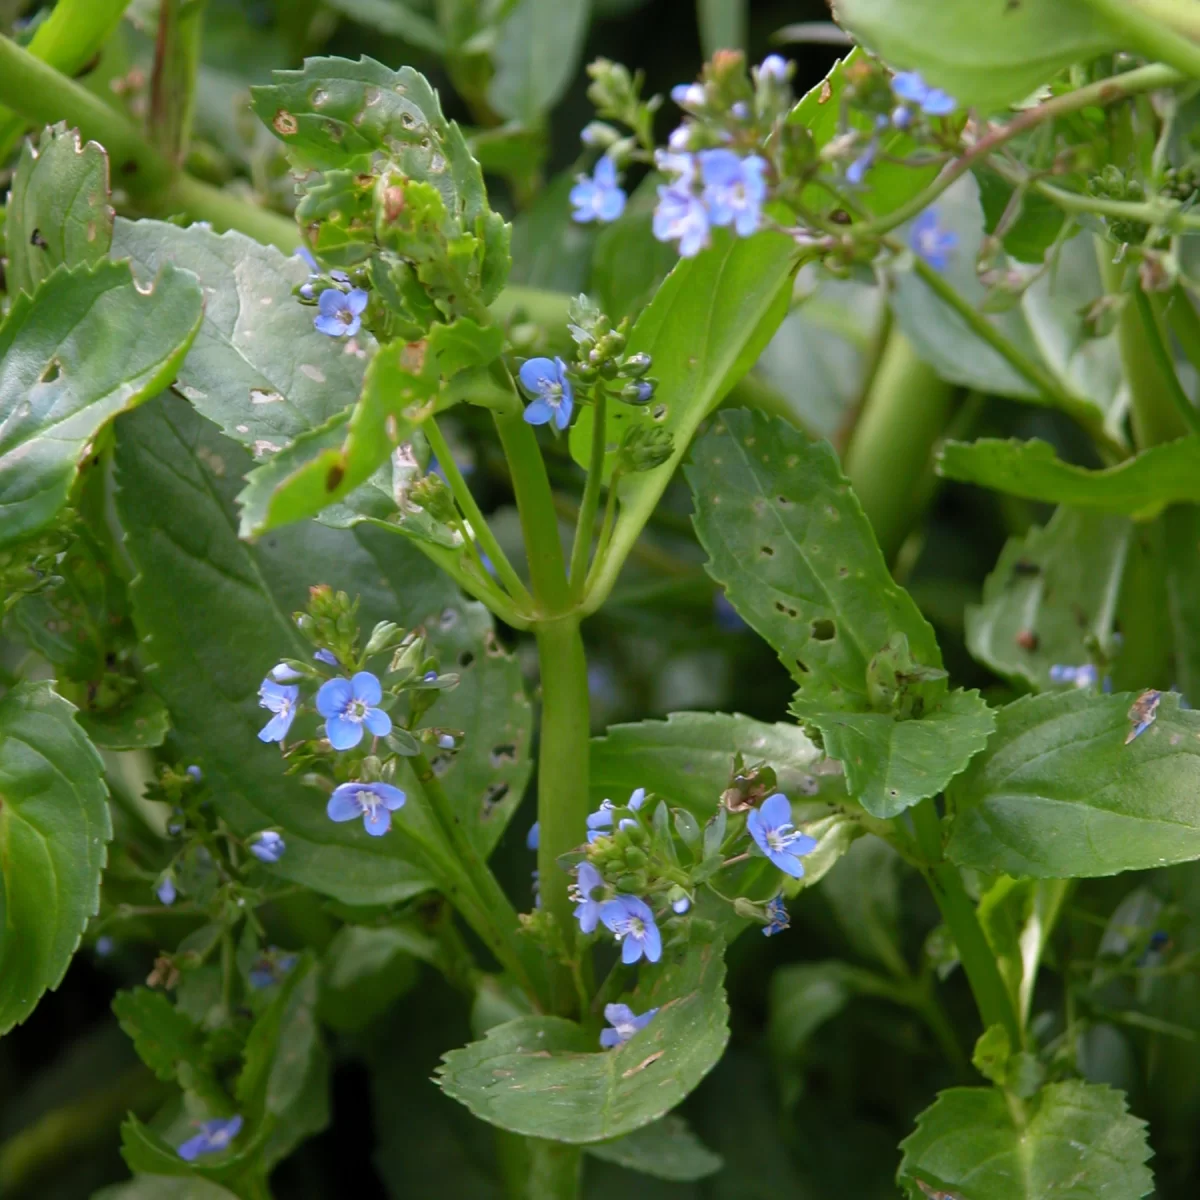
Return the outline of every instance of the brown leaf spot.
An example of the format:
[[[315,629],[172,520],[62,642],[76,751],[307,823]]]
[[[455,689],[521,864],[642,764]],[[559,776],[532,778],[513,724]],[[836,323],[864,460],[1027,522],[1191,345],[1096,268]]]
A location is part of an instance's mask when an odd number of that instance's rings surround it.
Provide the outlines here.
[[[663,1056],[665,1052],[660,1050],[650,1055],[637,1065],[622,1073],[622,1078],[628,1078],[642,1071]]]

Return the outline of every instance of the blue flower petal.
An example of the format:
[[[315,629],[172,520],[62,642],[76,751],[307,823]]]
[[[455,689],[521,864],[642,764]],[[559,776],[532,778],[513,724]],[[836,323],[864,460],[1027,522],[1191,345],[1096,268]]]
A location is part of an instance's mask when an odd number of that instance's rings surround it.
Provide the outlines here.
[[[596,185],[602,190],[608,190],[614,188],[617,183],[617,176],[616,165],[613,159],[606,154],[598,160],[594,169],[593,177]]]
[[[363,723],[371,734],[378,737],[385,737],[391,732],[392,726],[391,718],[384,710],[377,708],[369,708],[363,719]]]
[[[335,288],[328,288],[321,293],[318,302],[318,309],[321,316],[326,318],[335,317],[348,307],[345,295]]]
[[[554,417],[554,411],[547,401],[543,399],[538,399],[531,402],[524,410],[524,419],[528,424],[536,426],[548,423]]]
[[[565,394],[554,413],[554,420],[557,427],[560,431],[566,429],[570,423],[573,407],[573,403],[571,397]]]
[[[343,678],[337,678],[324,682],[316,694],[316,706],[319,714],[328,718],[338,716],[343,713],[354,697],[353,688],[350,680]]]
[[[340,337],[347,332],[347,328],[338,317],[316,316],[313,323],[315,328],[322,333],[334,337]]]
[[[391,815],[389,810],[381,805],[373,809],[366,809],[363,814],[363,822],[367,833],[377,837],[382,836],[389,831],[391,823]]]
[[[626,965],[631,965],[639,961],[643,954],[643,945],[642,941],[631,936],[626,936],[622,943],[622,962]]]
[[[541,395],[543,383],[558,383],[558,374],[554,361],[544,357],[537,357],[526,360],[519,369],[519,380],[530,396],[536,398]]]
[[[369,299],[368,294],[365,290],[358,288],[354,288],[347,294],[345,306],[349,312],[356,316],[360,315],[366,309]]]
[[[354,699],[360,700],[371,706],[378,705],[382,697],[382,689],[379,679],[371,672],[362,671],[357,673],[352,677],[351,686]]]
[[[265,743],[274,742],[283,742],[290,728],[293,718],[292,714],[279,713],[271,718],[267,724],[258,732],[258,738]]]
[[[598,219],[602,222],[611,222],[620,217],[624,210],[627,198],[625,192],[618,187],[604,192],[595,206],[595,212]]]
[[[339,716],[329,717],[326,723],[326,735],[334,750],[345,750],[353,748],[361,742],[363,735],[363,727],[361,723],[349,720]]]
[[[402,808],[406,802],[406,793],[393,785],[381,782],[371,784],[371,790],[386,808],[393,811]]]
[[[791,807],[786,795],[778,792],[773,794],[764,801],[759,810],[768,828],[774,829],[791,822]]]
[[[609,1028],[601,1031],[599,1037],[600,1044],[602,1048],[609,1049],[614,1048],[622,1043],[622,1039],[620,1034],[617,1029]]]
[[[348,783],[337,786],[331,796],[327,804],[327,817],[336,822],[345,822],[358,818],[363,813],[363,805],[358,801],[357,795],[362,786],[356,783]]]

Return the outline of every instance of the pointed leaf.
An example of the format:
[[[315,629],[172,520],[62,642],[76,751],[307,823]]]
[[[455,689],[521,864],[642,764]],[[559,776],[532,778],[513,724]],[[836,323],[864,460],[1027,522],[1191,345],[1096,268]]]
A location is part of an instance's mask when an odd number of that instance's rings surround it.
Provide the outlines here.
[[[180,1063],[198,1063],[204,1055],[204,1037],[199,1027],[162,992],[141,987],[116,994],[112,1007],[122,1029],[132,1040],[138,1055],[160,1080],[169,1081],[178,1076]]]
[[[54,693],[49,682],[18,684],[0,699],[0,1035],[29,1016],[43,992],[58,987],[89,919],[98,911],[100,877],[112,831],[100,757],[73,720],[73,708]]]
[[[540,125],[575,77],[589,24],[591,0],[518,0],[497,30],[493,53],[494,73],[488,86],[487,96],[492,107],[503,116],[533,127]]]
[[[723,1165],[722,1158],[708,1149],[680,1116],[672,1114],[612,1141],[589,1144],[585,1149],[594,1157],[657,1178],[671,1181],[688,1182],[705,1178],[719,1171]]]

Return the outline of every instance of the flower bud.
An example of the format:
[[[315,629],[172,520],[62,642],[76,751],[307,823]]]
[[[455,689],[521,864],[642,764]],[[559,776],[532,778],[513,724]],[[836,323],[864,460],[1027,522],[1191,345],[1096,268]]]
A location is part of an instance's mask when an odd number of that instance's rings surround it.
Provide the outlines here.
[[[620,373],[624,376],[630,378],[640,378],[647,374],[652,365],[652,358],[648,353],[640,352],[629,356],[622,364]]]

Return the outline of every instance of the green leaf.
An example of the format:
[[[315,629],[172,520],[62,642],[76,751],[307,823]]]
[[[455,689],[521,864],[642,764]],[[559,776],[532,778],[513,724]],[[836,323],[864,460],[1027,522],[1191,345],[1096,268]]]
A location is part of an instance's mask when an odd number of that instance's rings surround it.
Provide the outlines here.
[[[169,713],[158,697],[150,691],[135,692],[130,699],[114,708],[80,711],[75,718],[92,742],[99,748],[109,750],[126,750],[149,749],[162,745],[170,729]]]
[[[950,92],[961,105],[993,110],[1022,100],[1067,66],[1122,47],[1124,39],[1105,23],[1086,0],[1022,0],[1018,3],[978,4],[970,0],[833,0],[835,19],[858,41],[898,69],[919,70],[931,84]]]
[[[900,1144],[904,1154],[896,1179],[911,1200],[926,1200],[931,1188],[982,1200],[1048,1200],[1052,1197],[1077,1197],[1082,1200],[1139,1200],[1153,1190],[1153,1178],[1146,1164],[1150,1154],[1144,1122],[1128,1113],[1123,1093],[1105,1086],[1070,1081],[1048,1085],[1026,1102],[1013,1101],[997,1088],[954,1088],[941,1092],[933,1105],[919,1116],[916,1130]]]
[[[540,125],[575,77],[589,22],[590,0],[518,0],[497,32],[492,54],[494,71],[487,93],[489,104],[502,116],[532,126]]]
[[[1011,538],[984,584],[982,603],[966,609],[967,646],[973,656],[999,674],[1042,691],[1052,686],[1048,671],[1053,664],[1080,666],[1090,661],[1090,643],[1109,659],[1118,653],[1114,638],[1116,611],[1134,527],[1126,518],[1060,508],[1045,528],[1034,528],[1023,538]]]
[[[792,801],[794,823],[819,844],[805,859],[805,887],[820,880],[862,830],[837,804],[846,795],[842,776],[830,772],[822,754],[797,726],[761,723],[737,714],[676,713],[663,720],[611,726],[602,738],[592,739],[590,758],[590,790],[594,806],[606,798],[623,799],[639,786],[694,814],[701,825],[715,814],[722,793],[730,784],[735,755],[741,753],[748,768],[763,762],[776,771],[778,786]]]
[[[697,0],[697,17],[700,30],[702,50],[705,58],[711,58],[715,52],[722,49],[745,50],[747,45],[748,0]]]
[[[292,291],[308,277],[303,262],[233,231],[220,235],[196,224],[185,229],[159,221],[119,219],[114,232],[113,256],[130,258],[138,274],[151,276],[169,262],[185,267],[199,277],[206,300],[203,323],[177,378],[176,388],[229,437],[251,448],[258,458],[273,453],[301,434],[322,424],[354,402],[361,389],[365,364],[356,354],[346,353],[346,345],[314,330],[312,308],[301,305]]]
[[[984,748],[995,724],[994,714],[976,691],[955,690],[918,719],[896,720],[890,714],[831,712],[807,716],[810,723],[820,729],[828,755],[842,761],[848,791],[870,814],[883,819],[892,818],[925,798],[940,793],[950,780],[965,768],[973,756]]]
[[[721,945],[711,944],[664,952],[663,961],[641,977],[647,982],[628,1000],[635,1013],[657,1006],[660,1012],[635,1038],[611,1051],[597,1051],[596,1035],[563,1018],[547,1016],[522,1017],[492,1028],[484,1039],[446,1054],[438,1070],[441,1089],[467,1106],[478,1118],[516,1133],[575,1143],[593,1143],[624,1135],[658,1120],[678,1104],[717,1063],[728,1039],[728,1009],[722,986],[724,969]]]
[[[928,667],[941,667],[935,635],[907,593],[892,580],[869,525],[828,443],[812,443],[785,422],[756,413],[725,411],[716,418],[710,431],[694,448],[687,476],[694,495],[696,532],[709,556],[708,572],[722,584],[736,609],[775,649],[800,688],[794,711],[868,712],[866,688],[867,665],[897,632],[906,635],[913,658]]]
[[[822,881],[821,894],[828,903],[845,939],[857,954],[882,965],[893,975],[902,975],[909,969],[903,954],[900,927],[903,860],[890,844],[877,837],[856,840],[833,872]]]
[[[1093,695],[1075,690],[1022,698],[997,713],[997,728],[986,751],[952,782],[947,793],[955,814],[947,852],[956,863],[993,874],[1047,878],[1100,876],[1200,858],[1200,817],[1194,800],[1200,787],[1200,713],[1180,709],[1176,695],[1163,694],[1155,722],[1131,743],[1125,740],[1134,727],[1128,715],[1135,694]]]
[[[130,1181],[105,1188],[93,1194],[93,1200],[236,1200],[235,1193],[229,1191],[218,1184],[201,1178],[186,1178],[139,1174]]]
[[[440,56],[446,52],[446,41],[435,22],[415,11],[403,0],[325,0],[328,6],[359,24],[371,27],[388,36],[399,38],[411,45]]]
[[[1153,518],[1166,505],[1181,501],[1200,502],[1200,438],[1188,437],[1149,448],[1108,469],[1091,470],[1061,461],[1050,444],[1037,439],[1030,441],[983,439],[970,443],[949,441],[943,445],[936,465],[942,477],[976,484],[1011,495],[1053,504],[1064,504],[1093,511],[1124,514],[1141,519]]]
[[[597,233],[595,224],[582,224],[573,220],[569,194],[576,182],[574,172],[564,171],[553,178],[528,207],[514,219],[511,246],[513,262],[509,283],[574,295],[588,290],[590,265],[593,259],[593,248],[613,226],[605,226]],[[604,293],[597,285],[593,290],[598,292],[602,302],[601,307],[616,321],[622,315],[603,303]],[[672,252],[664,275],[674,261]]]
[[[54,693],[49,682],[17,684],[0,699],[0,1035],[27,1018],[44,991],[59,986],[88,921],[98,911],[100,878],[112,832],[100,757],[73,720],[73,708]]]
[[[269,534],[252,547],[238,540],[233,496],[249,463],[246,454],[175,397],[125,418],[118,427],[116,502],[130,558],[140,577],[132,586],[133,612],[153,686],[170,710],[180,747],[204,769],[224,818],[243,836],[269,826],[284,830],[289,850],[274,872],[352,904],[388,903],[428,888],[434,884],[420,851],[403,839],[403,828],[417,817],[410,805],[387,838],[370,838],[359,828],[327,821],[321,796],[287,775],[277,753],[256,739],[264,716],[256,692],[266,671],[282,656],[306,657],[312,649],[298,639],[291,613],[304,605],[310,585],[323,582],[360,596],[363,627],[387,618],[410,628],[423,624],[439,661],[460,674],[460,686],[444,694],[429,715],[441,727],[466,731],[465,746],[435,763],[458,814],[482,854],[490,853],[520,798],[530,771],[531,716],[517,663],[496,641],[486,609],[464,601],[453,584],[403,539],[379,529],[335,530],[307,523]],[[187,607],[177,604],[178,593],[190,597]],[[169,579],[178,592],[160,586]]]
[[[190,274],[165,265],[153,284],[136,287],[128,265],[104,262],[71,270],[61,268],[43,282],[33,296],[18,294],[0,330],[0,411],[8,415],[0,431],[0,545],[10,544],[47,525],[65,504],[87,445],[117,413],[135,406],[170,384],[199,326],[202,302],[199,289]]]
[[[1027,191],[1020,201],[1020,215],[1008,227],[1003,237],[1003,245],[1006,252],[1020,262],[1041,265],[1044,261],[1046,252],[1062,235],[1067,216],[1053,201],[1038,192]],[[1014,196],[1014,188],[996,172],[983,166],[974,171],[986,220],[986,232],[993,235]]]
[[[686,1182],[702,1179],[720,1170],[723,1165],[722,1158],[707,1148],[681,1117],[671,1114],[613,1141],[588,1144],[587,1151],[593,1157],[664,1180]]]
[[[621,509],[610,543],[609,559],[617,565],[629,551],[684,455],[697,428],[739,378],[749,370],[786,315],[796,261],[794,247],[783,237],[765,232],[741,240],[718,230],[712,248],[694,258],[681,260],[638,320],[630,336],[629,350],[651,354],[659,385],[651,402],[643,410],[621,405],[622,412],[610,413],[605,474],[611,474],[616,448],[630,421],[666,430],[674,439],[674,452],[668,461],[656,469],[623,477],[617,486]],[[571,454],[580,465],[587,465],[592,435],[591,408],[587,408],[571,430]],[[598,604],[605,591],[601,588],[591,601]]]
[[[199,1063],[204,1056],[204,1037],[199,1027],[161,992],[140,987],[116,994],[112,1004],[113,1010],[122,1029],[132,1040],[138,1055],[160,1080],[170,1081],[178,1077],[181,1064]]]
[[[108,161],[103,149],[93,141],[82,145],[78,133],[61,123],[43,130],[35,147],[32,140],[25,141],[8,196],[5,241],[8,256],[7,277],[10,290],[31,293],[57,266],[76,267],[105,257],[112,237],[113,211],[108,202]]]
[[[657,190],[664,178],[652,171],[632,192],[621,216],[601,229],[595,238],[589,291],[595,295],[603,311],[616,321],[626,316],[636,318],[654,296],[677,262],[674,246],[654,238],[651,218],[658,201]]]
[[[1176,685],[1185,697],[1200,697],[1200,631],[1193,615],[1194,600],[1200,593],[1200,508],[1193,506],[1180,506],[1169,510],[1164,516],[1166,567],[1165,583],[1168,600],[1168,618],[1174,638],[1174,665]]]
[[[417,964],[411,953],[413,935],[406,930],[346,925],[339,931],[325,952],[322,964],[320,1015],[323,1022],[338,1032],[354,1032],[367,1027],[416,984],[418,976]]]

